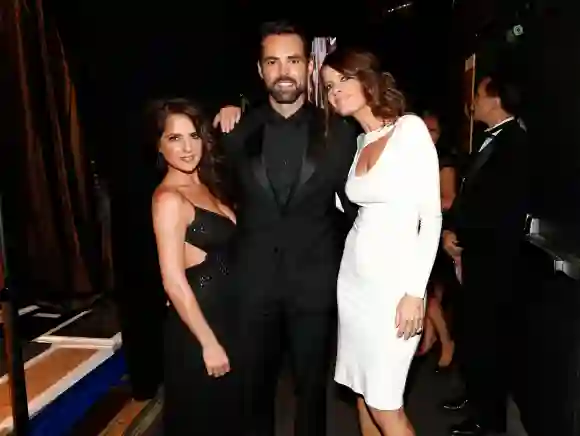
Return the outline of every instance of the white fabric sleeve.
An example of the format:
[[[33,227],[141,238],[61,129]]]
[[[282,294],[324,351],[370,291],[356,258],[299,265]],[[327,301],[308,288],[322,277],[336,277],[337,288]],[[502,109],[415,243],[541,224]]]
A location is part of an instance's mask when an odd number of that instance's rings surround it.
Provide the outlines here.
[[[424,298],[428,282],[437,253],[441,235],[442,216],[441,209],[439,173],[439,165],[437,152],[427,128],[423,121],[418,116],[410,115],[404,117],[401,129],[404,130],[405,142],[409,155],[411,193],[413,197],[418,221],[418,231],[415,243],[415,254],[414,261],[409,266],[412,270],[408,272],[412,278],[413,283],[408,290],[409,295]]]

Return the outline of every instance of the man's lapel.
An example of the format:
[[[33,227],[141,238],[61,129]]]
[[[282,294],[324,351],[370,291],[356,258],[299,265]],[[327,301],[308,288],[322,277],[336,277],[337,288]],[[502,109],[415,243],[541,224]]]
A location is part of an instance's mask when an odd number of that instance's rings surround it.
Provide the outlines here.
[[[260,126],[246,139],[247,145],[247,153],[252,172],[258,183],[267,193],[270,197],[282,210],[302,196],[305,190],[307,183],[315,173],[317,168],[319,159],[322,157],[325,143],[325,131],[324,114],[316,108],[310,106],[304,109],[311,111],[308,118],[308,142],[303,152],[301,164],[299,172],[291,191],[284,203],[280,202],[274,190],[269,178],[263,150],[264,130],[264,125]]]
[[[477,174],[484,165],[489,159],[494,151],[496,138],[494,138],[485,148],[477,153],[468,169],[468,170],[463,179],[461,187],[461,190],[464,190],[469,183],[474,180]]]
[[[264,126],[262,125],[253,132],[246,140],[248,157],[252,172],[254,175],[259,185],[265,190],[268,195],[274,202],[278,203],[277,198],[267,174],[267,171],[263,149]]]
[[[501,140],[501,135],[506,133],[505,130],[509,130],[512,126],[512,123],[516,122],[514,119],[498,127],[499,132],[494,135],[489,143],[485,147],[484,149],[476,153],[463,179],[461,186],[462,191],[474,180],[481,169],[489,160],[497,146],[497,142]],[[485,143],[485,139],[494,133],[494,131],[488,131],[483,137],[480,147]]]
[[[288,198],[288,204],[297,199],[303,194],[307,183],[312,177],[316,171],[319,160],[322,156],[326,138],[325,138],[323,114],[315,108],[306,108],[312,112],[308,122],[308,142],[306,147],[303,152],[301,166],[299,174],[291,192]]]

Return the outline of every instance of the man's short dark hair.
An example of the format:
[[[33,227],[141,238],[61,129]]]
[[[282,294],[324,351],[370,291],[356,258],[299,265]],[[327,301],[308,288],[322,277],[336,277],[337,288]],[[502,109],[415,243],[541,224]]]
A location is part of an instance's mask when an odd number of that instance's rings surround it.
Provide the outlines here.
[[[519,115],[521,108],[522,98],[520,90],[514,81],[504,74],[498,73],[493,73],[486,76],[488,80],[485,90],[487,94],[492,97],[499,97],[503,109],[511,115]]]
[[[260,43],[261,45],[266,37],[274,35],[296,35],[300,37],[304,46],[304,54],[308,57],[309,49],[309,42],[307,36],[300,26],[285,20],[280,20],[276,21],[271,21],[263,23],[260,28]]]

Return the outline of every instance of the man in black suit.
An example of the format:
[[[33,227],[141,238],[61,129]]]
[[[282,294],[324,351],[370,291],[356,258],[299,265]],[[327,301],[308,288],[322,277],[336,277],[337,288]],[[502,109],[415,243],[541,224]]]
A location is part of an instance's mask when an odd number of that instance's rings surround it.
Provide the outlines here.
[[[224,150],[235,173],[239,192],[238,229],[233,275],[241,298],[241,344],[248,374],[245,385],[248,422],[247,434],[254,436],[274,436],[274,402],[282,355],[289,352],[297,397],[295,434],[301,436],[324,436],[326,432],[326,389],[336,328],[336,285],[346,227],[350,221],[336,209],[335,195],[339,195],[344,208],[352,218],[356,211],[344,197],[344,185],[356,148],[355,131],[345,120],[332,116],[328,119],[323,111],[306,102],[307,79],[313,68],[307,50],[307,40],[293,25],[279,22],[265,24],[262,29],[261,52],[258,68],[269,94],[269,103],[243,116],[232,132],[224,136]]]
[[[451,429],[451,435],[485,435],[506,432],[507,395],[506,364],[508,357],[505,347],[511,332],[509,320],[520,246],[524,234],[528,193],[528,143],[526,133],[516,118],[519,95],[515,87],[500,76],[485,77],[479,85],[474,103],[474,119],[488,125],[484,138],[474,141],[473,159],[465,174],[459,194],[453,204],[443,237],[444,248],[448,254],[461,263],[463,286],[458,316],[461,322],[458,331],[458,348],[467,396],[443,405],[447,410],[460,410],[469,405],[472,412],[470,418]]]

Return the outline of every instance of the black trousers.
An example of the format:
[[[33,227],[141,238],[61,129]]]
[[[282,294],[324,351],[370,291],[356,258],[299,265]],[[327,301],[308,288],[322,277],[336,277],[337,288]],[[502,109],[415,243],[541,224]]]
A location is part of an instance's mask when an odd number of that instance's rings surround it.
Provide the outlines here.
[[[506,431],[507,409],[507,401],[509,389],[508,377],[510,357],[509,344],[514,339],[512,335],[512,304],[511,300],[514,272],[513,264],[507,261],[502,263],[500,258],[485,256],[465,250],[462,261],[463,273],[463,288],[459,297],[458,318],[459,322],[457,336],[459,358],[465,384],[467,397],[473,406],[474,418],[487,430],[501,433]]]
[[[296,395],[296,413],[294,431],[295,436],[324,436],[326,432],[327,410],[326,402],[328,373],[332,358],[331,353],[336,333],[336,315],[334,311],[309,311],[291,309],[291,305],[283,301],[279,301],[260,308],[245,309],[242,313],[241,321],[242,347],[244,358],[245,432],[245,436],[275,436],[275,399],[282,362],[287,351],[289,355]]]

